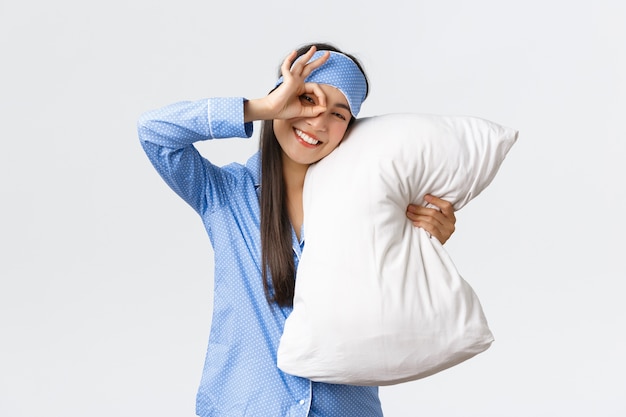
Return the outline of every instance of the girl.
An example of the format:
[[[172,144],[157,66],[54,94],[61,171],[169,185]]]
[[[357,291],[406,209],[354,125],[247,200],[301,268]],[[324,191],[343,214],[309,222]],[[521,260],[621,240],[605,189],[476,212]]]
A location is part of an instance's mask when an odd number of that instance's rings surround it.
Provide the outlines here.
[[[285,320],[291,311],[297,265],[304,243],[302,192],[305,175],[309,165],[322,159],[338,146],[367,95],[367,79],[358,61],[330,45],[314,43],[293,52],[282,63],[277,87],[264,98],[249,100],[238,98],[214,98],[175,104],[143,114],[138,123],[139,136],[145,152],[162,177],[201,217],[214,249],[215,260],[213,316],[208,348],[196,405],[197,416],[231,417],[250,416],[374,417],[382,414],[377,388],[318,383],[284,373],[276,367],[276,353]],[[263,120],[260,150],[243,165],[235,163],[218,168],[202,157],[193,145],[195,141],[234,137],[251,137],[254,120]],[[410,205],[406,216],[418,227],[422,227],[442,242],[446,241],[454,231],[455,218],[452,206],[443,200],[427,195],[427,200],[441,210]]]

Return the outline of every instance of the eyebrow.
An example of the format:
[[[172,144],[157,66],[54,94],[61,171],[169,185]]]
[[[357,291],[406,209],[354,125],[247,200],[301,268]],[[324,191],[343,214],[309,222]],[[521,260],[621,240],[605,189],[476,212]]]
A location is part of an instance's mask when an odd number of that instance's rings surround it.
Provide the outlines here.
[[[341,103],[337,103],[333,105],[336,107],[342,108],[348,111],[351,111],[348,105]]]

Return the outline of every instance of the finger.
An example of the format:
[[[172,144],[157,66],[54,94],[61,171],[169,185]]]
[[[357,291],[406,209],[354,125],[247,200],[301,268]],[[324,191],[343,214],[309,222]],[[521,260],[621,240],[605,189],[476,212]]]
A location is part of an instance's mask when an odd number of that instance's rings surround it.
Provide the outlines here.
[[[437,209],[433,209],[415,205],[407,207],[406,215],[415,227],[421,228],[437,238],[442,244],[449,239],[455,230],[455,219],[446,216]]]
[[[423,224],[431,224],[434,226],[451,234],[455,231],[456,218],[453,213],[450,215],[446,215],[442,212],[436,209],[431,209],[417,206],[419,210],[415,211],[407,209],[407,216],[411,221]]]
[[[445,225],[430,221],[427,219],[420,219],[420,220],[412,222],[413,226],[420,228],[424,230],[431,236],[436,237],[439,242],[443,244],[449,239],[454,231],[454,229],[450,229],[445,227]]]
[[[300,117],[304,117],[308,118],[311,117],[313,118],[318,116],[326,110],[326,108],[325,107],[317,106],[309,106],[311,107],[306,107],[301,110]]]
[[[414,227],[420,228],[427,232],[431,236],[435,236],[442,244],[446,241],[450,234],[444,233],[442,228],[428,221],[419,220],[417,221],[413,221],[412,223]]]
[[[291,75],[291,74],[290,70],[293,62],[298,52],[294,50],[286,57],[281,65],[281,73],[286,80],[287,75]]]
[[[316,83],[304,83],[304,89],[305,93],[309,94],[314,96],[315,103],[319,106],[326,107],[326,96],[324,92],[320,86]]]
[[[438,208],[431,208],[412,204],[407,207],[407,214],[411,214],[414,218],[431,218],[436,219],[441,222],[445,220],[447,216]]]
[[[316,47],[312,46],[307,52],[299,57],[290,67],[290,72],[293,74],[302,75],[303,67],[304,69],[308,62],[316,51]]]
[[[445,226],[446,222],[450,223],[452,230],[454,230],[454,225],[456,222],[456,217],[454,213],[454,206],[449,202],[445,200],[435,197],[431,195],[427,195],[423,198],[429,203],[437,207],[440,211],[445,217],[440,220]]]
[[[421,226],[427,225],[430,227],[440,228],[444,228],[445,224],[434,216],[422,215],[418,215],[407,213],[407,217],[414,225]]]
[[[321,66],[325,63],[326,63],[329,57],[330,57],[330,53],[329,51],[325,51],[323,55],[320,57],[312,61],[305,65],[302,72],[302,76],[306,78],[313,71]]]
[[[447,214],[450,213],[454,213],[454,209],[453,205],[449,202],[429,194],[427,194],[424,198],[427,202],[437,207],[443,212]]]

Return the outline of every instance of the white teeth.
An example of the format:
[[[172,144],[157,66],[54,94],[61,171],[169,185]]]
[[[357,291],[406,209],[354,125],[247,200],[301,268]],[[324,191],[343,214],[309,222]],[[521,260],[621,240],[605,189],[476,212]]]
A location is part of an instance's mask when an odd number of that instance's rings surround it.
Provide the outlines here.
[[[304,141],[309,144],[314,145],[316,145],[320,142],[319,141],[312,138],[308,135],[302,131],[298,129],[295,129],[296,134]]]

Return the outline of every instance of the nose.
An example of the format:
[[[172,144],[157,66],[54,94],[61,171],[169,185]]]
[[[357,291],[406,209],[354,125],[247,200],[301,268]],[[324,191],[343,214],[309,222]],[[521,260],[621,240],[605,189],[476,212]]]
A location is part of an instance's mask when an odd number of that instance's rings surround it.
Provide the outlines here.
[[[327,127],[327,116],[328,118],[327,112],[323,112],[318,115],[314,117],[307,118],[306,123],[314,129],[314,130],[319,131],[325,131]]]

